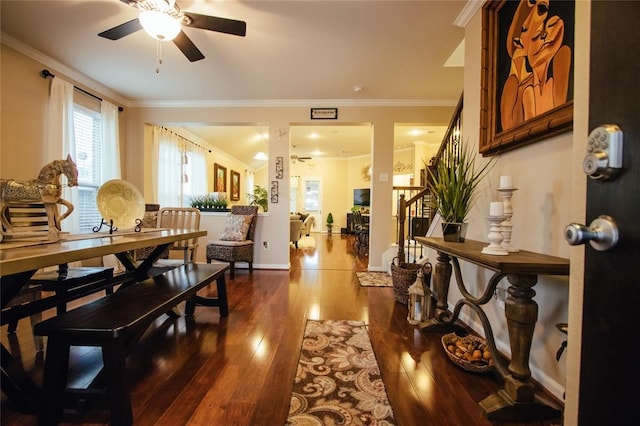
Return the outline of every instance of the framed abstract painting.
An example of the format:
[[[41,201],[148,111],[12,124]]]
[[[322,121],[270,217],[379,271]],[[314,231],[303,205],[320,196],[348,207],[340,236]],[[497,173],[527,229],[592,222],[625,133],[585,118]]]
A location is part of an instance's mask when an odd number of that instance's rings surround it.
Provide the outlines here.
[[[480,137],[479,150],[482,155],[489,156],[520,147],[571,130],[573,123],[573,91],[575,2],[563,0],[536,1],[526,0],[515,1],[491,0],[484,3],[482,14],[481,104],[480,119]]]

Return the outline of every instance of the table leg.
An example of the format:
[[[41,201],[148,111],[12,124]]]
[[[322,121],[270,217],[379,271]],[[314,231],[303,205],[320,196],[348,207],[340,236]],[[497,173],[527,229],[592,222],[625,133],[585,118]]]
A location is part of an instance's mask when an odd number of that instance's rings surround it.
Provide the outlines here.
[[[22,411],[30,413],[37,412],[40,398],[40,391],[34,382],[24,370],[20,362],[15,359],[4,345],[0,344],[0,386],[2,390],[16,405]],[[3,276],[2,281],[0,303],[2,309],[6,308],[11,300],[29,280],[36,271],[32,270],[11,275]],[[10,315],[6,315],[2,319],[2,324],[10,321]]]
[[[554,408],[552,404],[535,395],[533,386],[529,381],[531,374],[529,367],[529,358],[535,325],[538,314],[538,305],[533,299],[535,292],[532,288],[537,282],[537,275],[521,275],[511,274],[506,276],[511,285],[508,290],[509,294],[505,304],[505,314],[507,322],[511,351],[511,360],[508,367],[509,375],[505,379],[504,389],[497,392],[484,399],[479,404],[486,417],[491,419],[508,420],[535,419],[541,420],[560,417],[560,410]]]
[[[144,280],[149,277],[149,271],[154,263],[170,244],[163,244],[154,248],[154,249],[143,261],[139,263],[135,260],[130,252],[115,253],[115,255],[121,263],[125,266],[126,270],[134,276],[136,282]],[[180,318],[182,314],[178,307],[174,307],[166,313],[169,317],[175,319]]]
[[[38,411],[40,396],[40,391],[36,385],[24,371],[21,364],[13,358],[4,345],[0,345],[1,376],[0,381],[2,391],[12,400],[21,411],[28,413],[34,413]]]
[[[451,318],[451,313],[448,309],[448,294],[452,272],[451,257],[443,252],[438,252],[437,261],[434,267],[433,276],[433,291],[437,300],[435,316],[427,321],[420,324],[419,327],[422,330],[438,332],[450,331],[464,331],[464,328],[452,322],[446,321]]]

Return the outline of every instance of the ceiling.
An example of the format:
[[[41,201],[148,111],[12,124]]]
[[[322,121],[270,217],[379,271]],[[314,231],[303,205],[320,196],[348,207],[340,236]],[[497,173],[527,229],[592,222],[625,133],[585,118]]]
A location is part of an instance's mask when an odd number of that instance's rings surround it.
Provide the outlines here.
[[[242,37],[183,26],[183,31],[206,57],[191,63],[172,42],[161,43],[162,62],[156,74],[156,41],[141,30],[115,41],[99,37],[98,33],[138,17],[139,10],[122,0],[23,1],[0,0],[2,42],[52,67],[124,106],[290,106],[337,107],[351,105],[454,106],[462,93],[463,79],[462,54],[464,31],[459,22],[481,3],[464,0],[382,1],[243,1],[185,0],[176,2],[183,11],[246,21],[246,36]],[[289,128],[292,153],[300,156],[351,157],[369,153],[371,140],[369,125],[350,126],[311,122]],[[180,130],[215,145],[224,140],[225,151],[254,168],[260,164],[251,159],[259,147],[267,144],[253,139],[266,129],[260,125],[223,125],[211,122],[215,126],[184,127]],[[442,140],[443,123],[431,123],[425,116],[425,124],[416,128],[422,135],[410,135],[408,126],[398,126],[395,147],[405,147],[426,139]],[[307,136],[316,132],[317,140]]]

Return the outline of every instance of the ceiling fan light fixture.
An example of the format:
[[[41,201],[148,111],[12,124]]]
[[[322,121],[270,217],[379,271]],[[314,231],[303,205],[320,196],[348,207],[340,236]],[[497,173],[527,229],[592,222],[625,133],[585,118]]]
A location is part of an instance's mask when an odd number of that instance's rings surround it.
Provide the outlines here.
[[[174,39],[181,30],[180,22],[175,18],[163,12],[156,10],[145,10],[140,13],[139,18],[140,23],[145,31],[152,37],[161,41],[169,41]]]

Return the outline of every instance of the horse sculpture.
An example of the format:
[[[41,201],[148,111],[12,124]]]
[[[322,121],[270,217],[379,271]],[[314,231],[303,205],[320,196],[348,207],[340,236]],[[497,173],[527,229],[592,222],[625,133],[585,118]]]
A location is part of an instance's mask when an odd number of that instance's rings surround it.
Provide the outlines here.
[[[0,179],[0,221],[6,235],[13,234],[13,227],[7,215],[7,209],[13,204],[40,203],[44,204],[48,221],[48,236],[50,240],[58,240],[61,229],[60,222],[71,214],[74,209],[73,204],[61,198],[62,192],[61,175],[65,175],[67,179],[67,186],[78,186],[78,169],[70,155],[64,160],[54,160],[43,167],[35,180],[25,181],[20,181],[5,179]],[[65,205],[66,210],[63,214],[59,215],[57,204]]]

